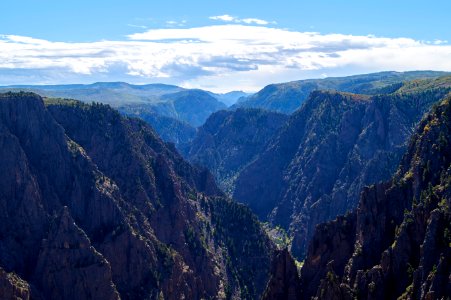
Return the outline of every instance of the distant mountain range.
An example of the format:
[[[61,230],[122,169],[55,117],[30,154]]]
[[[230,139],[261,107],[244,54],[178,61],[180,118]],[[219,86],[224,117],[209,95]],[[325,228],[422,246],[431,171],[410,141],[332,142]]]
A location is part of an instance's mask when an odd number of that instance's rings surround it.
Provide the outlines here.
[[[228,107],[240,101],[244,101],[246,98],[252,95],[252,93],[246,93],[242,91],[230,91],[232,92],[224,93],[225,94],[212,93],[210,92],[211,95],[228,106]]]
[[[111,105],[113,107],[118,108],[123,112],[138,116],[142,113],[156,113],[162,116],[172,118],[189,124],[195,128],[203,124],[210,114],[221,109],[225,109],[236,102],[240,98],[249,95],[243,92],[237,91],[222,94],[218,94],[201,90],[185,89],[177,86],[160,84],[134,85],[122,82],[100,82],[98,83],[84,85],[80,84],[64,85],[43,85],[39,86],[29,85],[0,87],[0,92],[11,91],[26,91],[36,93],[44,97],[73,99],[88,102],[97,102]]]
[[[138,85],[133,85],[122,82],[100,82],[92,84],[48,85],[27,85],[0,87],[0,91],[27,91],[37,93],[43,97],[62,98],[73,99],[88,102],[96,102],[108,104],[114,107],[118,107],[125,104],[135,103],[145,104],[157,102],[160,96],[167,94],[183,91],[184,89],[177,86],[160,84]]]
[[[232,107],[246,107],[259,108],[286,113],[292,113],[298,109],[308,97],[312,91],[319,90],[332,90],[362,94],[372,95],[393,92],[401,86],[402,82],[420,79],[435,78],[449,74],[445,72],[427,71],[413,71],[411,72],[384,72],[344,77],[331,77],[323,79],[310,79],[278,84],[272,84],[267,86],[258,92],[246,98],[242,98],[239,102]]]

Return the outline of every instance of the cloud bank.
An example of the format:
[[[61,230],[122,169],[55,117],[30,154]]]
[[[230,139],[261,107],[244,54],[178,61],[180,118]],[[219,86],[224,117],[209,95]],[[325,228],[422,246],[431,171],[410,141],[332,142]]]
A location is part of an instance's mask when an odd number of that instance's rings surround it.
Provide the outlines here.
[[[401,71],[429,69],[451,71],[451,46],[445,41],[424,42],[408,38],[391,38],[334,34],[322,34],[314,32],[301,32],[267,26],[247,25],[258,24],[254,19],[239,19],[238,23],[234,17],[224,15],[213,18],[232,23],[190,28],[176,28],[152,29],[130,35],[124,41],[101,41],[85,43],[56,42],[15,35],[0,35],[0,84],[48,84],[122,80],[135,83],[163,82],[191,88],[201,88],[219,91],[239,89],[253,92],[270,83],[325,76],[333,76],[389,70]]]

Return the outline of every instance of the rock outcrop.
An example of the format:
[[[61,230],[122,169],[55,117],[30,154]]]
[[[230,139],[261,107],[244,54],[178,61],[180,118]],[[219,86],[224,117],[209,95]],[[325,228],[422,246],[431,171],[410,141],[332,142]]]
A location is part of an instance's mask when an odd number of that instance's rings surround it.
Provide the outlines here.
[[[133,299],[148,299],[255,298],[262,294],[267,283],[273,246],[250,209],[224,198],[208,171],[191,166],[169,144],[165,144],[144,121],[122,117],[117,111],[100,104],[86,105],[76,101],[48,100],[45,105],[38,95],[27,93],[0,94],[0,232],[0,267],[8,274],[13,274],[31,287],[17,292],[15,280],[2,281],[0,288],[24,296],[30,294],[37,299],[76,299],[80,298]]]
[[[285,228],[293,238],[292,253],[301,260],[305,255],[316,225],[333,219],[337,216],[353,209],[357,206],[361,190],[364,186],[389,179],[395,171],[407,146],[408,141],[422,116],[446,95],[451,85],[450,76],[434,80],[430,80],[407,83],[397,92],[392,94],[372,96],[320,91],[312,92],[310,97],[269,142],[264,151],[244,169],[240,173],[235,182],[234,199],[249,205],[261,219]]]
[[[241,171],[262,151],[270,139],[275,133],[287,120],[288,116],[278,113],[270,112],[258,109],[238,109],[235,111],[220,111],[213,114],[209,117],[204,125],[199,128],[195,138],[183,151],[185,156],[192,162],[203,166],[207,168],[212,172],[223,191],[230,195],[233,194],[236,179]]]
[[[295,300],[300,298],[301,294],[298,270],[294,260],[286,248],[282,250],[278,250],[273,259],[271,270],[271,276],[264,294],[263,295],[262,300],[270,300],[274,299],[289,300]]]
[[[429,113],[420,124],[413,138],[396,174],[390,181],[365,188],[355,213],[318,227],[301,274],[303,298],[308,299],[316,295],[320,299],[349,299],[349,297],[360,299],[446,299],[451,293],[451,166],[450,146],[451,134],[451,106],[449,97]],[[331,234],[338,237],[331,243],[325,241],[331,238]],[[318,277],[322,277],[319,286]],[[324,228],[330,228],[325,233]],[[313,290],[318,285],[318,291]]]
[[[89,238],[86,235],[74,222],[67,207],[63,207],[62,211],[52,225],[48,238],[43,241],[35,272],[35,281],[40,289],[46,292],[45,297],[48,299],[67,299],[72,298],[76,294],[78,298],[85,299],[120,299],[112,280],[111,267],[106,259],[91,246]],[[62,284],[54,284],[58,282]]]

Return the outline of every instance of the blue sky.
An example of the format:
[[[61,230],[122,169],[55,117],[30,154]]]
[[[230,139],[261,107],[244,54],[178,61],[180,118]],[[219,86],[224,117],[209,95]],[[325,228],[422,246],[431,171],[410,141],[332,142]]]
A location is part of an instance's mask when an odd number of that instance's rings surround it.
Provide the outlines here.
[[[147,26],[153,28],[164,26],[166,21],[187,21],[187,26],[209,25],[208,16],[228,14],[236,16],[276,21],[280,27],[303,31],[317,31],[323,33],[338,33],[360,35],[372,34],[389,37],[408,37],[421,40],[451,40],[449,13],[451,9],[451,1],[445,0],[432,1],[416,0],[379,0],[375,1],[357,0],[320,0],[316,1],[284,0],[245,1],[231,0],[188,1],[182,0],[173,1],[131,0],[127,1],[109,0],[88,1],[84,0],[73,1],[49,0],[5,0],[0,2],[0,9],[3,13],[0,19],[0,29],[3,34],[14,34],[61,41],[92,41],[100,39],[122,39],[128,34],[133,33],[137,29],[126,25]]]
[[[346,75],[384,70],[438,69],[451,71],[451,55],[449,43],[451,39],[450,21],[451,1],[432,1],[380,0],[376,1],[346,0],[293,1],[289,0],[269,1],[150,1],[105,1],[1,0],[0,37],[0,84],[27,84],[108,81],[123,80],[136,83],[162,82],[222,91],[233,89],[255,90],[269,83],[315,77]],[[234,39],[235,34],[242,35],[240,39]],[[246,45],[254,45],[251,52]],[[306,32],[316,32],[305,36]]]

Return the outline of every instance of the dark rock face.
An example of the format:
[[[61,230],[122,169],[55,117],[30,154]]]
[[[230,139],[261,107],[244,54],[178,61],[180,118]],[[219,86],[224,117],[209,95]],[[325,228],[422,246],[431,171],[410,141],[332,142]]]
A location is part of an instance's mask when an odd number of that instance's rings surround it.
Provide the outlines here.
[[[210,116],[204,125],[199,128],[196,137],[184,151],[187,158],[195,164],[201,165],[209,169],[214,175],[222,190],[229,194],[233,193],[235,181],[241,170],[247,166],[259,153],[263,151],[267,143],[277,130],[285,123],[288,118],[286,115],[257,109],[238,109],[235,111],[220,111]]]
[[[64,207],[60,215],[55,221],[50,231],[48,238],[44,240],[38,260],[35,273],[35,282],[37,282],[40,289],[47,292],[45,296],[49,299],[68,299],[75,296],[82,299],[98,299],[102,298],[107,299],[120,299],[112,280],[111,267],[106,259],[91,246],[89,239],[86,235],[75,223],[70,215],[68,208]],[[55,285],[55,282],[61,282],[61,285]]]
[[[320,285],[332,285],[335,290],[337,287],[337,273],[340,277],[344,274],[344,269],[354,250],[356,226],[356,215],[354,213],[344,216],[339,216],[336,220],[318,225],[312,240],[311,240],[307,257],[302,268],[302,294],[306,300],[315,295]],[[321,282],[325,277],[327,281]]]
[[[439,105],[422,121],[396,174],[391,181],[366,188],[363,192],[356,213],[318,227],[301,274],[302,280],[303,298],[307,299],[315,293],[311,285],[318,286],[318,278],[310,274],[323,276],[316,295],[321,299],[348,299],[350,295],[359,299],[445,299],[451,294],[451,209],[451,151],[450,147],[451,133],[451,110],[450,97]],[[338,243],[326,243],[330,236],[330,232],[335,233],[341,232]],[[355,226],[346,225],[343,220],[355,220]],[[334,263],[336,258],[340,259],[339,264]],[[350,242],[355,239],[354,245],[350,247]],[[344,268],[343,260],[348,260]],[[325,232],[323,228],[332,228]]]
[[[269,281],[265,292],[262,298],[264,300],[276,299],[285,300],[295,300],[300,298],[301,294],[299,276],[294,260],[287,249],[277,251],[274,257],[271,268],[271,277]]]
[[[278,84],[272,84],[267,86],[257,93],[244,99],[244,101],[240,101],[232,107],[255,108],[260,108],[272,111],[276,111],[289,114],[295,112],[309,97],[310,93],[319,90],[332,90],[370,95],[383,94],[389,94],[395,92],[403,86],[403,82],[418,79],[436,78],[447,75],[447,72],[420,71],[414,71],[412,72],[384,72],[344,77],[333,77],[322,79],[310,79]]]
[[[255,298],[262,294],[267,281],[271,254],[273,246],[249,209],[224,198],[208,172],[191,166],[169,145],[162,142],[151,128],[142,121],[121,117],[119,113],[103,105],[85,105],[75,101],[48,101],[46,107],[39,96],[25,93],[11,94],[0,95],[0,174],[0,233],[0,266],[8,274],[15,274],[30,284],[32,297],[38,299],[74,299],[78,298],[121,299],[162,298],[168,299],[233,298]],[[9,282],[1,281],[0,289],[12,290]]]
[[[433,87],[419,91],[398,93],[387,95],[369,96],[332,92],[313,92],[303,107],[291,116],[289,120],[271,140],[265,150],[239,174],[233,196],[239,201],[248,204],[260,218],[282,226],[289,231],[293,238],[292,247],[293,254],[300,258],[305,256],[308,244],[317,224],[333,219],[337,216],[355,208],[361,191],[364,186],[389,179],[396,169],[406,148],[406,144],[416,124],[432,105],[444,97],[450,88]]]

